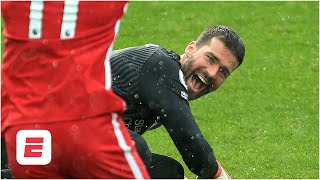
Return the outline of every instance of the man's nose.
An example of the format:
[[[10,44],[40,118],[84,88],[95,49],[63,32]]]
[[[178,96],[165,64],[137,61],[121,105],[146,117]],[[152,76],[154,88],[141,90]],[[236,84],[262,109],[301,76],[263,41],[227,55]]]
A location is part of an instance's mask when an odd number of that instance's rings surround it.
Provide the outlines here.
[[[210,66],[207,70],[208,74],[211,79],[215,79],[215,77],[216,77],[218,73],[220,68],[219,65],[213,64],[214,65],[210,65]]]

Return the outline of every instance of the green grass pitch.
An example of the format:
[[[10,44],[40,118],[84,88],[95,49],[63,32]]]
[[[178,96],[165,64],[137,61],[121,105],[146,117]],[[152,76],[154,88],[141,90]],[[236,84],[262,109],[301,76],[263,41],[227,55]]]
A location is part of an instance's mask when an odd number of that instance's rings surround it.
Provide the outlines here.
[[[183,53],[184,49],[189,42],[196,39],[203,29],[208,26],[220,24],[227,25],[233,28],[241,35],[246,46],[246,56],[244,62],[218,90],[211,94],[190,103],[194,115],[204,135],[214,149],[215,154],[232,178],[241,179],[249,178],[304,179],[319,179],[319,86],[318,82],[319,68],[319,2],[205,2],[130,2],[127,13],[121,23],[120,31],[115,45],[116,49],[148,43],[159,44],[178,53]],[[164,154],[177,159],[184,165],[187,177],[192,178],[197,177],[188,170],[171,140],[164,128],[160,128],[144,135],[153,152]]]
[[[241,2],[203,1],[201,2],[130,2],[128,10],[121,23],[120,31],[115,44],[115,49],[152,43],[161,45],[178,53],[183,53],[184,49],[188,43],[196,38],[205,27],[218,24],[230,26],[240,34],[246,46],[246,56],[244,62],[218,90],[198,100],[190,102],[191,109],[205,137],[213,147],[216,156],[233,179],[319,179],[319,13],[319,2],[287,1],[271,2]],[[186,176],[191,179],[196,177],[185,165],[173,143],[163,127],[142,135],[146,138],[152,151],[172,157],[180,161],[185,168]]]

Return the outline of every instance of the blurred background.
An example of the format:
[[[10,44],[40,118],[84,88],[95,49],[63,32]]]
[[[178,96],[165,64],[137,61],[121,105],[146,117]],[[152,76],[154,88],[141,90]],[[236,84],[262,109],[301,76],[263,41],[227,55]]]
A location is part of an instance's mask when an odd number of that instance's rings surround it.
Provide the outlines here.
[[[240,34],[246,46],[246,55],[243,63],[217,91],[197,100],[190,102],[191,109],[205,137],[213,147],[216,156],[233,179],[241,179],[284,179],[319,179],[319,173],[319,10],[319,2],[284,2],[225,2],[203,1],[201,2],[130,2],[128,10],[121,24],[119,34],[115,45],[115,49],[151,43],[158,44],[176,52],[182,54],[187,44],[192,40],[196,40],[199,34],[207,27],[211,25],[226,25],[231,27]],[[184,165],[187,178],[197,177],[187,168],[164,127],[146,133],[144,136],[153,152],[164,154],[177,159]]]

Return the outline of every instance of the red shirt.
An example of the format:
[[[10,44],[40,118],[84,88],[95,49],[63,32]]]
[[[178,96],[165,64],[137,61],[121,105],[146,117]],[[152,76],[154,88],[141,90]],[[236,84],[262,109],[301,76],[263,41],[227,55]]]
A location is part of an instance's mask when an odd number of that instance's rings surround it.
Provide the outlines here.
[[[111,89],[111,75],[109,63],[109,58],[114,38],[119,26],[119,20],[123,15],[127,2],[119,2],[61,1],[49,1],[13,2],[1,1],[2,13],[5,23],[4,33],[5,37],[5,47],[2,64],[1,119],[2,130],[11,125],[16,124],[50,122],[72,120],[114,112],[122,112],[125,107],[124,101],[113,93]]]

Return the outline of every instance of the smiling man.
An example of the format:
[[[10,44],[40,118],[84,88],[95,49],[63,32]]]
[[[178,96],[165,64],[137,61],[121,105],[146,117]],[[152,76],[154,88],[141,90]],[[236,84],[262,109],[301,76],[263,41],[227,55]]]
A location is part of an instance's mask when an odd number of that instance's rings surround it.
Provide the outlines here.
[[[127,102],[127,109],[122,116],[122,118],[130,132],[132,139],[136,142],[136,146],[140,155],[144,161],[151,178],[183,178],[184,174],[184,170],[179,162],[171,158],[157,154],[151,153],[146,143],[141,135],[147,131],[163,125],[166,129],[181,155],[186,164],[191,171],[202,178],[230,178],[216,159],[213,150],[203,136],[191,112],[188,101],[196,99],[217,89],[238,66],[242,63],[245,53],[245,48],[240,36],[230,28],[225,26],[212,26],[203,31],[196,41],[190,42],[181,56],[160,46],[151,44],[123,49],[114,51],[111,58],[112,78],[112,89]],[[212,125],[214,128],[214,121]]]
[[[204,35],[197,41],[192,41],[188,46],[184,55],[183,54],[180,62],[182,65],[182,70],[185,76],[186,81],[188,89],[189,100],[193,100],[199,97],[217,89],[231,73],[242,61],[243,57],[239,62],[236,57],[228,46],[232,47],[232,44],[225,44],[223,40],[219,39],[219,37],[215,37],[211,39],[200,39],[206,35]],[[243,48],[242,56],[244,56],[244,45]]]

